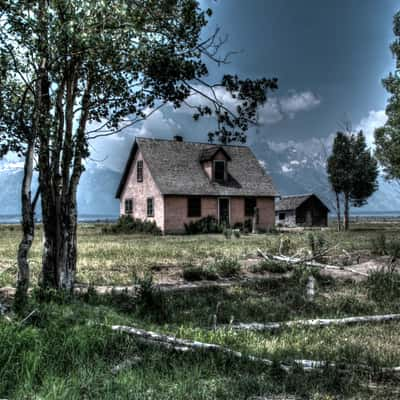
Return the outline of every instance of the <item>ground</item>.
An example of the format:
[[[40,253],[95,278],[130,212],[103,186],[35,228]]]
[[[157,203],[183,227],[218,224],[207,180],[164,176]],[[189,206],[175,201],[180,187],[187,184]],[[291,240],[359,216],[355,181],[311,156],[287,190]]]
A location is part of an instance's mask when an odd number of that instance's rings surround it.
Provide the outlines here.
[[[285,251],[291,254],[310,249],[309,231],[260,234],[228,239],[223,235],[173,236],[102,235],[102,225],[80,225],[78,279],[81,285],[130,285],[139,283],[143,295],[135,297],[126,292],[98,295],[93,290],[71,297],[52,295],[44,300],[43,293],[33,290],[29,307],[23,316],[10,314],[0,320],[0,398],[17,399],[237,399],[265,398],[353,399],[391,399],[400,397],[397,390],[398,375],[380,373],[381,367],[400,366],[400,322],[323,328],[288,328],[269,333],[237,332],[225,326],[231,322],[268,322],[298,319],[400,313],[398,281],[387,273],[376,272],[367,278],[354,280],[355,276],[340,271],[333,274],[314,272],[317,283],[317,293],[314,302],[307,301],[305,287],[310,270],[300,265],[288,270],[263,265],[257,255],[258,247],[268,254],[277,253],[282,242],[287,243]],[[296,359],[324,360],[336,363],[336,367],[308,373],[295,368],[288,373],[252,362],[204,352],[184,354],[144,345],[133,338],[111,331],[112,324],[131,325],[184,338],[223,345],[246,354],[267,358],[290,365]],[[333,247],[324,262],[347,264],[357,263],[382,266],[389,260],[374,253],[372,241],[385,232],[388,243],[399,235],[400,225],[396,223],[356,224],[350,232],[340,235],[332,229],[312,232],[316,237],[324,237],[324,246]],[[13,286],[16,272],[15,254],[20,234],[18,227],[0,227],[0,287]],[[187,284],[184,277],[198,278],[186,271],[199,268],[221,271],[221,262],[235,276],[211,281],[209,285],[196,290],[159,290],[157,284],[181,286]],[[32,255],[33,283],[35,287],[39,271],[41,232],[37,233]],[[113,367],[127,360],[131,365],[117,373],[112,372]],[[211,329],[215,314],[217,319],[217,330]],[[152,290],[149,276],[149,271],[155,280]],[[239,259],[239,271],[231,268]],[[25,321],[21,322],[33,309],[35,313]]]

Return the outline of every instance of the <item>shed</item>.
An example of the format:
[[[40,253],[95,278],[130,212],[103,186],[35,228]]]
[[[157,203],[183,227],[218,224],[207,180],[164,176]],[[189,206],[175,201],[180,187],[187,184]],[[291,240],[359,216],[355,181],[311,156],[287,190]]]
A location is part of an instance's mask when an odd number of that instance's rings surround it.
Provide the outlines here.
[[[328,225],[328,218],[329,208],[323,203],[319,197],[312,193],[310,194],[295,195],[282,197],[276,205],[276,225],[289,226],[324,227]]]

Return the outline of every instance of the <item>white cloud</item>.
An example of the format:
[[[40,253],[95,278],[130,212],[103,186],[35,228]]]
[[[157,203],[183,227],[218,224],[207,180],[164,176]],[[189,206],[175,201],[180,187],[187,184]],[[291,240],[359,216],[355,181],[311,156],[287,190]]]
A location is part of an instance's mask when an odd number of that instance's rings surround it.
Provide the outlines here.
[[[310,91],[300,92],[302,93],[292,92],[289,96],[283,97],[280,101],[283,112],[288,114],[290,118],[294,118],[295,114],[302,111],[308,111],[320,105],[321,101],[315,94]]]
[[[363,118],[355,128],[356,131],[362,130],[366,138],[367,143],[369,147],[374,148],[374,133],[375,129],[383,126],[387,122],[387,118],[386,114],[384,110],[377,111],[373,110],[369,112],[367,117]]]

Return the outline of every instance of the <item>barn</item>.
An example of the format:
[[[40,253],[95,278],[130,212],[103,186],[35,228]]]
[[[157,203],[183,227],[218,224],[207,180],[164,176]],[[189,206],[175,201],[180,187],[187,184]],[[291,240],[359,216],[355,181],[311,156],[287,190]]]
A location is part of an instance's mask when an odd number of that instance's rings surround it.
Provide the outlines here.
[[[280,201],[278,201],[275,208],[276,220],[276,225],[292,227],[296,226],[313,227],[324,227],[328,225],[328,218],[329,208],[316,195],[311,193],[312,194],[305,194],[281,197]]]

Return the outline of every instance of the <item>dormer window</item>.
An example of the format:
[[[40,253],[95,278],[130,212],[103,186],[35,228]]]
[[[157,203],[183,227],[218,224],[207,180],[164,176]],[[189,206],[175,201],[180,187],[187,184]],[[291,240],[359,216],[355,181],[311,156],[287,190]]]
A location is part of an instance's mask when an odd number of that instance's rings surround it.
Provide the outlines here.
[[[224,160],[215,160],[214,163],[214,180],[217,181],[224,181],[225,179],[225,172],[226,164]]]

